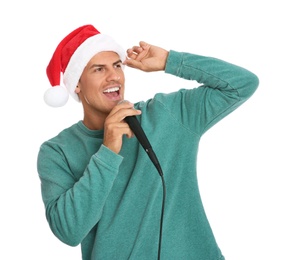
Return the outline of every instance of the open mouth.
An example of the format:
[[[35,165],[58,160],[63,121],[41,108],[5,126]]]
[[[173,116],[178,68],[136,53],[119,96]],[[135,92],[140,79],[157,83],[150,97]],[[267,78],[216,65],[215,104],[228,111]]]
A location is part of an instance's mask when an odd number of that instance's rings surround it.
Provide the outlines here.
[[[118,86],[114,86],[116,87],[112,87],[105,90],[103,92],[106,96],[107,97],[110,99],[111,99],[115,100],[119,98],[120,94],[120,87]]]

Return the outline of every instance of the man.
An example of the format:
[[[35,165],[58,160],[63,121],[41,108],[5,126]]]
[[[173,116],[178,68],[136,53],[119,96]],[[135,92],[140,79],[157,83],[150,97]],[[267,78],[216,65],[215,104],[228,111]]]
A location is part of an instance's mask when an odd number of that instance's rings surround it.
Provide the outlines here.
[[[85,25],[77,29],[64,38],[58,46],[47,68],[47,74],[52,86],[45,95],[45,100],[49,105],[58,106],[64,105],[68,98],[68,93],[82,104],[84,112],[83,119],[42,144],[38,156],[38,168],[48,223],[55,236],[68,245],[75,246],[81,243],[83,259],[196,259],[203,260],[224,259],[215,239],[205,214],[198,189],[196,170],[196,162],[199,140],[208,129],[243,103],[254,93],[258,85],[258,78],[252,73],[238,66],[213,58],[167,50],[143,42],[129,49],[126,54],[118,44],[108,36],[103,35],[91,25]],[[157,94],[150,100],[134,104],[123,102],[125,86],[124,65],[144,71],[163,71],[182,78],[199,82],[201,86],[190,90],[182,89],[170,94]],[[160,175],[124,119],[135,115],[149,138],[162,169],[162,175],[166,189],[166,199],[164,204],[165,187],[160,180]],[[66,89],[59,85],[62,73]],[[164,212],[160,211],[164,205]]]

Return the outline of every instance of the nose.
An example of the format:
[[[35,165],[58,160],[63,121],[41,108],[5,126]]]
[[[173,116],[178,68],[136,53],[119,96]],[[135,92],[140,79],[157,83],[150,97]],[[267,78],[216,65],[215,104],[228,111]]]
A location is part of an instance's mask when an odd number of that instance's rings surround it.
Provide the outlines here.
[[[110,70],[108,74],[107,81],[116,81],[120,80],[121,77],[118,72],[112,69],[113,70]]]

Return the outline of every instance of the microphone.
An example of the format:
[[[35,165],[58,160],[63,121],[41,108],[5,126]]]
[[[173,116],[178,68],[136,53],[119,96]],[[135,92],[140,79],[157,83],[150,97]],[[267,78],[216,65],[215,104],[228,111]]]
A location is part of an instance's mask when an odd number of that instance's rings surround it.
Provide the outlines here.
[[[149,141],[136,116],[128,116],[124,118],[124,120],[129,126],[131,130],[132,130],[139,142],[142,146],[152,162],[158,171],[161,177],[163,175],[161,167],[157,157],[154,151],[153,150],[151,145]],[[118,103],[119,104],[120,104],[124,102],[129,102],[124,100]]]

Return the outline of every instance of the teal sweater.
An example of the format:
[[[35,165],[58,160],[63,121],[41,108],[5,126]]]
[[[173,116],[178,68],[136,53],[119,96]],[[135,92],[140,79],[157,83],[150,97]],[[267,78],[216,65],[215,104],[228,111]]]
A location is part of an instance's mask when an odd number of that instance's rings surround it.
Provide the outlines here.
[[[103,130],[97,131],[89,130],[80,121],[41,145],[38,157],[38,171],[41,182],[42,196],[46,211],[46,217],[52,231],[60,240],[69,245],[75,246],[81,243],[83,260],[96,259],[120,260],[131,259],[157,259],[161,205],[162,205],[162,184],[160,176],[144,150],[135,138],[128,139],[124,136],[122,149],[118,155],[103,146]],[[136,103],[135,107],[142,110],[142,114],[138,118],[158,158],[164,174],[167,193],[164,216],[161,259],[210,260],[224,259],[215,239],[203,208],[198,186],[196,171],[196,162],[199,142],[202,135],[212,126],[239,106],[253,94],[258,85],[258,78],[250,72],[242,68],[217,59],[185,53],[170,51],[165,72],[185,79],[198,81],[202,86],[191,89],[182,89],[174,93],[166,94],[157,94],[151,99],[145,102]]]

